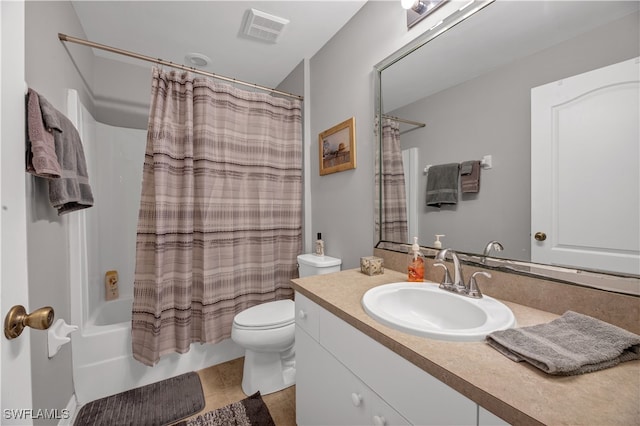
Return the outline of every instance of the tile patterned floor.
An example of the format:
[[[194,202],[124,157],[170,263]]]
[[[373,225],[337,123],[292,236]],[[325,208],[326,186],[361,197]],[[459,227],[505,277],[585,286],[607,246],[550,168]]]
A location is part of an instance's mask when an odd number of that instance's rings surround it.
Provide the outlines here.
[[[203,388],[206,404],[204,409],[193,417],[241,400],[246,397],[241,388],[242,375],[244,358],[239,358],[198,371]],[[295,385],[282,391],[262,396],[277,426],[295,426]]]

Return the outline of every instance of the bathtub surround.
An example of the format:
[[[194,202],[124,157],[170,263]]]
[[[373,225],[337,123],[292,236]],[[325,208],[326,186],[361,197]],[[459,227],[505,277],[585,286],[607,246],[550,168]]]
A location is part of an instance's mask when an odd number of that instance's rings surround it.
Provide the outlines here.
[[[155,365],[162,355],[173,352],[187,353],[192,342],[215,343],[230,337],[234,314],[263,302],[291,297],[292,293],[289,280],[297,275],[296,255],[301,252],[302,155],[301,102],[242,90],[204,78],[195,78],[188,72],[166,72],[153,68],[152,97],[138,226],[132,329],[134,358],[147,365]]]

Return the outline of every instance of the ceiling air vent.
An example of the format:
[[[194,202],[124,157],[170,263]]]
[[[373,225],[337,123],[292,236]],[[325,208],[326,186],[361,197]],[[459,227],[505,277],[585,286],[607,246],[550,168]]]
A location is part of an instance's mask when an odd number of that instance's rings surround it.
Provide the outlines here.
[[[252,8],[248,11],[248,15],[243,32],[248,36],[262,40],[274,43],[278,40],[284,28],[289,22],[289,20],[260,11]]]

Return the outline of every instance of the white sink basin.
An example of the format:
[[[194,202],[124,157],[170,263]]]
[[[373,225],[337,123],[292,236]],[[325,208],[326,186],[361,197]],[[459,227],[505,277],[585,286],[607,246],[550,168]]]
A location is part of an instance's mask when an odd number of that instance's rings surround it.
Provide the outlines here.
[[[363,296],[362,303],[365,312],[377,321],[394,329],[415,335],[435,339],[453,341],[483,341],[486,335],[494,331],[514,327],[516,322],[514,314],[507,306],[495,299],[487,296],[479,299],[475,299],[442,290],[434,283],[422,283],[398,282],[375,287],[367,291]]]

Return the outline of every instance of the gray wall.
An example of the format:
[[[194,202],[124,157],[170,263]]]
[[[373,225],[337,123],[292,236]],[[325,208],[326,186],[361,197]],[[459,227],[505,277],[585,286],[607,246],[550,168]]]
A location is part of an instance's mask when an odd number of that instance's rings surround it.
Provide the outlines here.
[[[69,47],[75,60],[74,64],[64,46],[58,39],[57,32],[84,37],[84,33],[70,2],[43,2],[27,1],[25,5],[25,78],[29,86],[44,96],[60,111],[66,112],[66,88],[76,88],[85,104],[91,107],[92,100],[76,67],[80,67],[89,79],[92,75],[92,54],[90,49]],[[69,281],[67,237],[67,224],[49,204],[46,183],[27,174],[27,229],[29,288],[29,306],[35,309],[42,306],[53,306],[56,318],[61,318],[70,323]],[[71,354],[70,345],[65,345],[53,359],[48,359],[46,332],[31,332],[33,409],[64,409],[73,394]]]
[[[420,243],[431,247],[435,234],[446,234],[443,246],[480,254],[487,243],[496,238],[506,247],[499,257],[530,261],[530,178],[531,174],[530,159],[530,92],[531,88],[638,56],[639,52],[638,23],[639,15],[636,13],[495,70],[490,73],[445,90],[394,111],[389,114],[428,123],[425,128],[402,134],[402,148],[419,147],[419,170],[426,165],[477,160],[488,154],[493,155],[493,168],[481,172],[481,191],[477,194],[460,194],[458,205],[439,208],[425,206],[426,179],[420,176],[418,192]]]
[[[325,250],[328,255],[341,258],[343,269],[359,267],[359,257],[371,255],[378,239],[374,239],[374,164],[376,145],[374,137],[374,75],[373,66],[419,35],[441,18],[441,14],[434,14],[410,30],[406,29],[406,11],[401,8],[398,1],[369,1],[310,61],[311,103],[311,160],[312,236],[321,231],[325,244]],[[323,176],[319,176],[318,134],[353,116],[356,122],[357,164],[356,169]],[[443,7],[438,13],[447,13],[447,9]]]

